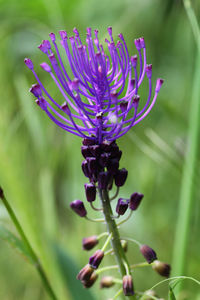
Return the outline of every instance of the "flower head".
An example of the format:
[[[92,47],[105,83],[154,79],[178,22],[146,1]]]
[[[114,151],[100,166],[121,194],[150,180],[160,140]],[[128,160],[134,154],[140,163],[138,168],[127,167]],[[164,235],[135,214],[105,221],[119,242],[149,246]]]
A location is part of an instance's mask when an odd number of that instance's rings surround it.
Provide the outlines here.
[[[132,127],[141,121],[150,111],[154,104],[163,81],[161,78],[157,80],[154,97],[151,103],[152,91],[152,85],[151,81],[152,73],[152,65],[146,65],[146,51],[144,38],[135,39],[135,44],[138,54],[130,57],[125,40],[122,34],[118,34],[119,40],[115,43],[112,34],[112,28],[108,27],[108,32],[110,39],[105,39],[107,46],[107,51],[99,41],[98,30],[94,30],[94,36],[93,38],[91,28],[87,28],[86,38],[86,42],[82,43],[78,30],[74,29],[74,36],[69,37],[65,31],[60,31],[61,44],[65,51],[71,71],[70,72],[65,68],[64,63],[65,58],[62,60],[56,41],[55,34],[50,33],[51,42],[44,39],[38,48],[48,57],[50,64],[44,62],[39,66],[50,75],[60,92],[59,98],[52,97],[40,80],[30,59],[26,58],[25,63],[33,73],[38,83],[32,86],[30,90],[37,99],[36,102],[49,117],[54,122],[63,129],[80,137],[94,140],[96,144],[101,143],[106,140],[113,141],[127,133]],[[139,104],[140,99],[139,95],[139,89],[143,81],[146,73],[149,83],[149,93],[146,101],[142,109]],[[63,98],[64,102],[60,102],[60,98]],[[72,76],[68,75],[72,72]]]

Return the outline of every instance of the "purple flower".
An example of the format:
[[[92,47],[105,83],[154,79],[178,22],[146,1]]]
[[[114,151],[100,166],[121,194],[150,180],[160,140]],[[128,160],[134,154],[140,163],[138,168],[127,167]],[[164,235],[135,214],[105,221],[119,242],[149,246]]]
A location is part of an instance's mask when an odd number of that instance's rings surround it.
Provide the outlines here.
[[[151,80],[152,74],[152,65],[146,65],[146,50],[143,38],[136,39],[135,44],[138,54],[130,57],[125,40],[122,34],[118,34],[119,40],[115,44],[112,34],[112,28],[109,26],[108,31],[111,40],[106,39],[107,49],[105,50],[99,40],[98,35],[98,30],[94,30],[94,37],[92,37],[91,28],[87,28],[86,38],[86,42],[82,43],[78,30],[74,28],[74,36],[69,37],[65,31],[60,31],[61,44],[65,51],[67,57],[61,57],[56,41],[55,34],[50,33],[51,44],[49,40],[44,40],[38,48],[47,56],[50,64],[45,62],[40,65],[51,77],[59,90],[61,94],[56,97],[52,97],[39,78],[30,59],[26,58],[24,62],[33,73],[38,83],[37,87],[33,86],[30,91],[37,97],[36,102],[49,117],[54,122],[63,129],[80,137],[89,139],[99,144],[106,140],[113,141],[127,133],[132,127],[144,119],[151,110],[155,103],[159,91],[163,82],[163,79],[158,79],[156,85],[155,92],[152,102],[152,84]],[[139,89],[143,81],[146,73],[149,83],[149,92],[146,101],[139,104]],[[67,58],[71,71],[66,69],[64,63]],[[63,98],[64,104],[60,103],[60,98]],[[72,77],[68,74],[72,72]]]

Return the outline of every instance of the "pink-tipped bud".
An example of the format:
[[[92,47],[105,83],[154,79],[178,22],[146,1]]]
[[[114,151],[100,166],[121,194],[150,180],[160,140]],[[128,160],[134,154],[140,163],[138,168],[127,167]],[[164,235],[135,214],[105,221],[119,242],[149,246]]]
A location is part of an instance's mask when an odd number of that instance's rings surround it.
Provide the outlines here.
[[[171,266],[169,264],[156,260],[155,260],[152,266],[153,269],[162,276],[167,277],[169,277],[171,269]]]
[[[137,63],[137,55],[133,55],[135,56],[131,56],[131,63],[134,69],[135,67],[136,69]]]
[[[79,79],[78,78],[74,78],[71,83],[72,90],[77,91],[78,91],[79,85]]]
[[[34,69],[34,66],[31,60],[32,59],[26,58],[25,57],[24,61],[27,67],[32,70]]]
[[[61,109],[68,115],[71,113],[68,105],[67,102],[65,102],[61,105]]]
[[[152,76],[152,64],[150,64],[146,66],[146,73],[148,78],[151,78]]]
[[[59,32],[60,36],[62,40],[67,39],[67,35],[66,31],[62,30],[60,31]]]
[[[56,38],[54,33],[50,33],[49,36],[52,42],[55,42]]]
[[[83,249],[88,251],[89,250],[93,249],[99,242],[98,238],[96,237],[98,236],[89,236],[91,237],[83,238],[82,243]]]
[[[100,282],[100,288],[109,288],[111,287],[116,283],[113,281],[113,277],[111,276],[103,276]]]
[[[140,251],[146,260],[149,264],[156,260],[157,260],[157,256],[155,251],[153,249],[146,245],[142,245],[140,248]]]
[[[79,33],[76,27],[74,27],[73,31],[78,38],[79,34]]]
[[[140,51],[141,49],[141,43],[140,38],[136,39],[135,38],[134,42],[137,50]]]
[[[123,291],[125,296],[129,296],[134,295],[133,280],[131,275],[125,275],[123,278]]]
[[[141,37],[140,40],[140,44],[141,48],[145,48],[145,42],[143,37]]]
[[[50,67],[47,63],[43,62],[45,63],[41,63],[40,65],[43,70],[47,72],[51,72],[51,68]]]
[[[55,66],[59,64],[58,63],[54,54],[53,53],[49,55],[49,58],[53,66],[54,64]]]
[[[124,41],[124,37],[122,33],[121,33],[117,35],[119,36],[118,37],[123,41]]]
[[[161,87],[164,82],[164,80],[160,78],[158,79],[157,79],[155,91],[157,94],[159,92]]]
[[[29,91],[30,92],[37,98],[42,96],[42,91],[39,84],[33,84]]]

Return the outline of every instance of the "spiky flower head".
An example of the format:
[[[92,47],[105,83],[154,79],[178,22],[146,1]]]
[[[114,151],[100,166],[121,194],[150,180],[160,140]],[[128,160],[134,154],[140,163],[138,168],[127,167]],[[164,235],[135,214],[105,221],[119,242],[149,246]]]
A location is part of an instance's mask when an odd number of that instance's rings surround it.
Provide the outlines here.
[[[57,87],[60,93],[55,98],[50,94],[42,83],[38,76],[30,59],[26,58],[25,62],[28,68],[31,69],[38,83],[33,85],[30,90],[37,99],[36,102],[49,117],[54,122],[61,128],[82,138],[88,138],[100,144],[104,141],[113,141],[127,133],[132,127],[144,119],[152,109],[163,81],[162,79],[158,79],[156,85],[155,92],[152,102],[152,85],[151,81],[152,73],[152,65],[146,65],[146,51],[144,38],[135,39],[135,45],[139,55],[130,56],[123,35],[119,34],[119,40],[115,43],[112,33],[112,28],[108,27],[109,40],[105,39],[107,46],[107,51],[99,41],[98,30],[94,30],[94,37],[92,37],[92,29],[87,27],[86,42],[82,43],[78,30],[74,29],[74,35],[69,37],[65,31],[60,31],[61,44],[67,54],[62,59],[57,45],[55,34],[50,33],[51,42],[45,39],[38,48],[47,56],[50,64],[44,63],[40,64],[43,70],[47,72],[53,80]],[[139,90],[146,73],[149,83],[149,91],[146,102],[143,106],[139,104],[140,97]],[[68,59],[70,71],[65,66],[66,58]]]

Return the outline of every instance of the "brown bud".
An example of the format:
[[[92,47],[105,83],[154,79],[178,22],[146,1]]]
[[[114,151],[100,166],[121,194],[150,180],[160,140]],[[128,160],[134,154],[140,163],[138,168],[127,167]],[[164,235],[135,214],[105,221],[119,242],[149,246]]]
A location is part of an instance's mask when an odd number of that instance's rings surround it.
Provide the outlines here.
[[[89,280],[91,276],[94,271],[88,263],[84,268],[81,269],[77,276],[77,279],[83,281],[87,281]]]
[[[106,276],[102,277],[102,278],[100,282],[100,288],[108,288],[114,285],[115,283],[113,281],[113,277],[109,276]]]
[[[123,291],[125,296],[130,296],[134,294],[133,281],[132,276],[130,275],[125,275],[123,278]]]
[[[171,276],[170,275],[171,267],[169,264],[156,260],[155,260],[152,266],[153,269],[162,276],[167,277]]]
[[[93,285],[96,281],[98,277],[98,276],[94,271],[91,276],[88,280],[82,281],[83,286],[86,288],[90,288],[92,285],[93,287]]]
[[[97,236],[89,236],[91,237],[83,238],[82,243],[83,249],[85,250],[89,250],[93,248],[98,244],[99,240],[98,241]]]

